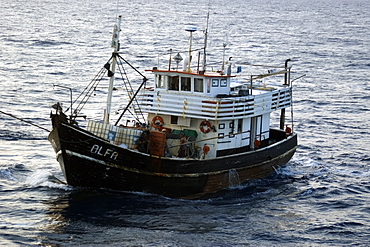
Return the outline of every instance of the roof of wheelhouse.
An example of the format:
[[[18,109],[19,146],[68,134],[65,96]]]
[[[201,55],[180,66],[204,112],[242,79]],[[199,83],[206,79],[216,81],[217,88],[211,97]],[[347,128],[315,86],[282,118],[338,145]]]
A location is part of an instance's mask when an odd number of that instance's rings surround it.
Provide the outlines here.
[[[197,73],[184,71],[174,70],[165,70],[153,69],[151,70],[145,70],[147,71],[155,73],[159,73],[172,74],[170,73],[176,74],[189,75],[205,77],[214,77],[225,78],[236,77],[233,75],[223,74],[219,72],[201,72]]]

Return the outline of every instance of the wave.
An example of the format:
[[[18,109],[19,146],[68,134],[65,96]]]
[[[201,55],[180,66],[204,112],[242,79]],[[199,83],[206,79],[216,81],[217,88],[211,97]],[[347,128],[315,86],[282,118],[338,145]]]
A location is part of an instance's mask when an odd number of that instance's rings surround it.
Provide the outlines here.
[[[365,226],[361,223],[357,222],[345,221],[341,221],[343,222],[339,222],[332,224],[322,224],[324,225],[319,224],[311,226],[308,230],[308,232],[315,232],[317,231],[324,232],[327,234],[333,234],[344,235],[348,235],[353,234],[357,227],[361,227]],[[354,229],[352,230],[347,230],[349,229]]]
[[[30,42],[32,42],[32,45],[37,46],[43,46],[41,47],[49,46],[53,46],[68,45],[73,43],[65,42],[49,40],[34,40]]]
[[[45,136],[37,136],[30,133],[17,131],[7,130],[2,130],[0,134],[0,140],[9,141],[28,140],[45,140]]]
[[[33,172],[31,175],[26,178],[25,183],[26,184],[32,187],[45,187],[55,189],[61,189],[66,191],[70,191],[74,189],[73,188],[57,178],[48,171],[44,170],[40,170]]]
[[[0,169],[0,179],[4,179],[10,181],[18,181],[18,179],[14,177],[12,172],[11,169],[7,168],[3,169]]]

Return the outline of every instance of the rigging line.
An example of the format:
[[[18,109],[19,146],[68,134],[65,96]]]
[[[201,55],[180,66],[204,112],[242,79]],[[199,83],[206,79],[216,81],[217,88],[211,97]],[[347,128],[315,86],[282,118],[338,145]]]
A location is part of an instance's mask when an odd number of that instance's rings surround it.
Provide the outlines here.
[[[73,102],[73,104],[77,103],[77,101],[84,93],[84,95],[80,101],[77,105],[75,110],[74,112],[76,113],[81,110],[93,93],[100,82],[105,71],[103,70],[105,69],[101,69],[97,75],[83,91]],[[96,77],[100,76],[100,78],[98,78]],[[83,104],[82,106],[81,108],[81,104]],[[68,111],[69,107],[68,109],[65,111]]]
[[[77,101],[78,98],[83,94],[84,94],[87,89],[89,89],[90,90],[92,86],[91,85],[101,80],[103,74],[105,73],[106,69],[105,67],[102,67],[100,70],[90,82],[81,93],[75,101]],[[106,62],[108,63],[110,62],[112,58],[111,58]]]
[[[118,67],[120,73],[123,81],[124,86],[126,90],[128,98],[131,99],[132,96],[134,92],[131,84],[126,71],[121,60],[120,59],[120,63]],[[126,78],[126,81],[123,77],[124,74]],[[130,113],[136,118],[131,112]]]
[[[119,65],[118,63],[118,68],[120,73],[125,87],[127,92],[129,93],[131,89],[131,92],[133,92],[133,89],[129,81],[129,79],[127,75],[126,71],[122,63],[122,61]],[[130,87],[130,90],[127,85],[128,82],[129,85]],[[124,74],[126,78],[126,80],[123,77]],[[127,82],[126,84],[126,82],[127,80]]]
[[[90,88],[89,92],[86,94],[77,107],[75,111],[76,113],[75,112],[76,116],[84,107],[93,93],[94,93],[95,90],[102,78],[100,78],[100,79],[95,86]]]
[[[89,83],[89,84],[83,91],[83,92],[79,94],[77,98],[72,102],[72,106],[77,103],[77,102],[84,93],[84,97],[80,100],[80,103],[78,103],[76,108],[74,112],[77,112],[79,107],[86,98],[89,93],[91,94],[90,91],[95,89],[97,85],[100,81],[101,80],[95,79],[97,76]],[[100,76],[103,73],[102,70],[99,73]],[[69,106],[66,111],[67,111],[71,108]],[[94,83],[95,84],[91,85],[93,81]]]
[[[298,77],[292,80],[291,83],[306,76],[306,74],[303,75]]]
[[[146,83],[148,79],[139,71],[127,61],[118,53],[117,54],[120,59],[121,59],[134,70],[140,75],[143,77],[143,80],[139,87],[131,99],[128,103],[125,109],[121,114],[117,121],[116,120],[115,126],[117,126],[117,125],[125,113],[126,111],[130,106],[132,102],[136,97],[139,92],[144,85],[146,85]]]
[[[130,109],[127,109],[127,110],[135,119],[137,122],[141,123],[140,119],[138,118],[138,116],[136,116],[136,114],[134,114],[130,111]],[[146,120],[144,119],[144,120]],[[145,121],[144,122],[145,122]]]
[[[4,112],[0,110],[0,113],[2,113],[16,119],[24,122],[39,128],[48,132],[49,132],[51,131],[47,129],[31,122],[21,118],[15,116],[9,113]]]
[[[121,60],[118,61],[121,63],[117,63],[118,65],[117,67],[120,73],[123,83],[124,86],[126,90],[128,98],[131,99],[131,95],[133,94],[133,89],[132,87],[129,79],[125,69]],[[124,76],[124,74],[126,79],[125,81]],[[119,56],[118,59],[120,59]],[[129,88],[130,86],[130,90]]]
[[[90,82],[83,90],[76,98],[73,102],[73,104],[76,103],[79,98],[88,90],[90,90],[91,86],[90,88],[91,84],[92,84],[96,82],[97,80],[96,78],[101,75],[101,74],[103,70],[104,69],[101,69]]]
[[[82,110],[96,89],[96,88],[102,80],[105,72],[106,68],[102,68],[99,73],[95,76],[91,83],[85,88],[84,92],[87,91],[84,96],[81,100],[79,104],[77,106],[74,112],[76,116],[81,110]],[[93,82],[95,83],[92,83]]]
[[[134,92],[133,88],[128,77],[127,78],[127,74],[122,62],[123,61],[119,61],[121,62],[120,66],[121,64],[122,70],[123,70],[125,75],[126,75],[127,82],[129,85],[131,92],[131,94],[135,93]],[[143,119],[145,119],[145,118],[138,102],[136,96],[134,99],[136,104],[139,109],[140,114]],[[130,97],[130,95],[129,90],[127,90],[127,86],[125,80],[124,82],[126,89],[126,90],[128,93],[129,98],[131,99],[132,95]],[[122,75],[122,73],[120,67],[118,66],[119,69],[121,73],[121,77]],[[119,59],[121,59],[120,56]],[[135,110],[135,105],[134,108]],[[133,115],[132,112],[131,114]]]
[[[124,110],[121,114],[117,121],[116,120],[115,126],[117,126],[117,125],[125,113],[126,111],[130,106],[132,102],[136,97],[136,96],[139,92],[141,90],[142,86],[146,85],[147,79],[148,78],[144,77],[142,82],[137,90],[129,102]]]
[[[136,106],[138,109],[142,118],[144,121],[145,123],[145,118],[139,103],[136,97],[137,96],[133,96],[135,97],[134,99],[136,103]],[[133,108],[135,112],[135,105],[133,105]],[[137,116],[137,117],[138,118],[140,116]],[[139,114],[135,114],[137,115]],[[146,86],[146,83],[145,84]]]
[[[123,84],[125,88],[129,98],[130,98],[130,92],[133,93],[133,88],[132,88],[128,77],[125,69],[122,63],[122,60],[120,64],[119,62],[117,67],[120,73],[123,83]],[[123,77],[124,74],[126,79],[126,81]],[[130,87],[130,90],[127,85],[127,83]]]
[[[126,60],[119,54],[117,54],[119,58],[120,58],[133,69],[140,75],[142,76],[145,81],[147,81],[147,78],[139,71]]]
[[[94,84],[99,84],[99,83],[101,80],[106,68],[104,66],[94,77],[90,82],[84,89],[77,97],[73,102],[72,106],[74,104],[75,104],[80,97],[85,94],[85,95],[81,101],[76,108],[76,111],[78,108],[85,99],[90,92],[90,96],[91,95],[90,90],[96,89],[95,88],[97,85]],[[111,58],[106,62],[108,63],[112,60],[113,56],[111,56]],[[69,109],[68,107],[67,112]]]

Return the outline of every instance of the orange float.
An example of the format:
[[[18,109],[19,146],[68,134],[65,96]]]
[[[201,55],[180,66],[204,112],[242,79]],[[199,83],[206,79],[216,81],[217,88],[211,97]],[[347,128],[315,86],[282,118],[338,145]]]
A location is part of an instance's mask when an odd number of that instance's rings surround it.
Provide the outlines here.
[[[205,133],[209,133],[211,130],[211,126],[210,122],[206,121],[202,121],[200,125],[200,128],[201,132]]]
[[[155,128],[161,129],[164,124],[163,118],[159,116],[155,116],[152,120],[152,127]]]

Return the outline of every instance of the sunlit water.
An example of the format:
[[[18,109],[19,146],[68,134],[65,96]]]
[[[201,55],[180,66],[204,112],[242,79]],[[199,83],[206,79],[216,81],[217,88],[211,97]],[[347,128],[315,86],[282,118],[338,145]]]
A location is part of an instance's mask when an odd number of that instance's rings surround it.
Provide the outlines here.
[[[209,200],[188,201],[170,199],[148,194],[72,188],[58,182],[63,177],[53,151],[47,140],[47,132],[0,113],[0,245],[49,246],[109,245],[116,246],[345,246],[365,246],[370,244],[370,136],[369,132],[370,68],[370,17],[368,13],[370,2],[366,0],[270,1],[193,1],[122,1],[118,3],[114,1],[18,1],[2,0],[0,11],[0,110],[26,119],[47,129],[51,128],[49,120],[50,106],[59,100],[68,106],[69,92],[53,85],[61,85],[73,88],[75,93],[80,92],[109,58],[111,33],[117,12],[123,16],[121,39],[123,56],[150,78],[150,74],[144,71],[164,61],[170,48],[176,51],[187,51],[188,33],[183,30],[189,24],[204,28],[208,9],[210,13],[209,38],[209,62],[222,61],[222,44],[227,41],[227,54],[237,61],[246,63],[283,65],[285,59],[291,58],[294,72],[292,79],[307,75],[301,79],[294,81],[294,129],[299,135],[298,151],[291,162],[272,177],[233,187]],[[194,47],[202,47],[202,31],[194,32]],[[99,93],[87,113],[99,108]],[[230,185],[237,184],[237,177],[230,172]],[[91,117],[102,117],[98,114]]]

